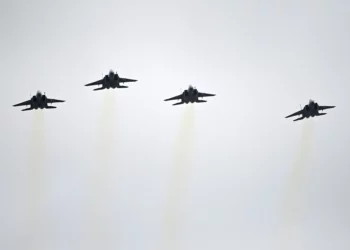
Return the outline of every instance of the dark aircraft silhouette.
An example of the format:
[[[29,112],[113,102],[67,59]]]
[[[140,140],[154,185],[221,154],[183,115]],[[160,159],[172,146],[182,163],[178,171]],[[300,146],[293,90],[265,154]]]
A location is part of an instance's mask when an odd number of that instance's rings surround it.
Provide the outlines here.
[[[199,98],[206,97],[215,96],[215,94],[208,94],[199,92],[198,90],[190,85],[188,89],[184,91],[183,92],[183,93],[177,96],[167,99],[166,99],[163,101],[177,100],[181,99],[180,100],[182,101],[174,104],[172,105],[178,105],[186,103],[187,105],[190,101],[190,103],[195,103],[193,102],[199,103],[208,102],[204,100],[199,100]]]
[[[292,114],[284,118],[288,118],[294,116],[301,115],[303,116],[299,118],[292,121],[294,121],[303,120],[301,119],[317,116],[326,115],[326,113],[319,113],[320,109],[322,111],[326,109],[334,108],[336,106],[319,106],[318,103],[317,103],[312,100],[310,100],[308,105],[305,105],[304,108],[299,111]]]
[[[128,86],[121,86],[120,83],[131,82],[136,82],[137,80],[130,79],[124,78],[119,77],[119,75],[111,70],[110,70],[109,74],[104,76],[104,78],[100,80],[87,84],[84,86],[102,85],[102,87],[94,89],[94,91],[99,90],[107,89],[111,88],[115,89],[116,88],[128,88]]]
[[[62,100],[52,99],[47,98],[45,94],[43,95],[39,90],[36,95],[33,96],[30,100],[17,104],[13,105],[14,107],[21,106],[25,106],[30,105],[30,108],[23,109],[22,111],[26,111],[40,108],[41,109],[52,109],[57,107],[52,106],[48,106],[48,104],[62,102],[66,102]]]

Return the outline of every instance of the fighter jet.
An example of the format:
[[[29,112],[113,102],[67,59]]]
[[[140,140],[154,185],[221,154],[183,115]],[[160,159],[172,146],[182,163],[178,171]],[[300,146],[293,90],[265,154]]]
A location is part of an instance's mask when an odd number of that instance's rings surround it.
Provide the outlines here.
[[[190,85],[188,89],[184,91],[183,92],[183,93],[177,96],[167,99],[163,100],[165,101],[176,100],[180,100],[182,101],[174,104],[172,105],[178,105],[186,103],[187,105],[190,101],[190,103],[195,103],[193,102],[199,103],[208,102],[205,100],[199,100],[199,98],[206,97],[215,96],[215,94],[208,94],[199,92],[196,88]]]
[[[46,97],[45,93],[43,94],[39,91],[37,91],[37,94],[33,96],[30,100],[17,104],[13,105],[14,107],[21,106],[30,106],[30,108],[23,109],[22,111],[26,111],[40,108],[41,109],[52,109],[57,107],[52,106],[48,106],[48,104],[61,102],[65,102],[66,101],[54,99],[50,99]]]
[[[299,111],[292,114],[284,118],[288,118],[294,116],[300,115],[303,116],[297,119],[293,120],[294,121],[303,120],[301,119],[317,116],[326,115],[326,113],[319,113],[320,109],[322,111],[326,109],[334,108],[336,106],[319,106],[318,103],[317,103],[312,100],[310,100],[308,105],[305,105],[304,108]]]
[[[85,85],[85,86],[102,85],[102,87],[94,89],[94,91],[99,90],[107,89],[111,88],[115,89],[116,88],[128,88],[128,86],[121,86],[120,83],[131,82],[136,82],[137,80],[130,79],[124,78],[119,77],[119,76],[116,71],[114,74],[113,70],[110,70],[109,74],[104,76],[101,80],[96,81]]]

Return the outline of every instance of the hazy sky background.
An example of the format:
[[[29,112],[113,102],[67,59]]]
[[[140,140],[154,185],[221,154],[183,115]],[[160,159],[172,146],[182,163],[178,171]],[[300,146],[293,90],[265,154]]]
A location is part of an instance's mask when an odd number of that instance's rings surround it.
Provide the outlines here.
[[[349,81],[350,77],[350,2],[337,0],[249,1],[238,0],[194,1],[61,1],[0,1],[0,59],[2,96],[0,103],[1,120],[0,181],[0,248],[6,250],[146,249],[201,249],[205,250],[220,249],[264,249],[346,250],[350,248],[350,156],[348,151],[350,119]],[[111,69],[117,70],[121,77],[139,79],[136,83],[127,84],[130,88],[96,92],[83,84],[98,80]],[[12,105],[29,99],[39,89],[50,98],[67,100],[54,110],[23,112]],[[205,104],[174,106],[162,100],[179,94],[191,84],[204,92],[217,94]],[[298,110],[311,98],[323,105],[336,105],[327,115],[295,123],[284,117]]]

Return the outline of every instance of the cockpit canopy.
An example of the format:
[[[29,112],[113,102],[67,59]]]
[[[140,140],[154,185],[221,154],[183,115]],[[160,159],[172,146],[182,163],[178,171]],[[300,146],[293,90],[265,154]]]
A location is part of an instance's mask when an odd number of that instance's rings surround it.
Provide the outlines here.
[[[309,106],[311,107],[315,107],[313,108],[318,109],[319,105],[318,107],[318,103],[313,100],[310,99],[309,102]]]
[[[196,95],[198,92],[196,88],[194,86],[190,85],[188,89],[188,90],[191,94]]]
[[[41,98],[42,98],[42,93],[39,91],[37,91],[36,95],[33,96],[32,99],[35,103],[36,102]]]
[[[196,87],[194,87],[191,85],[190,84],[188,90],[192,92],[195,88]]]

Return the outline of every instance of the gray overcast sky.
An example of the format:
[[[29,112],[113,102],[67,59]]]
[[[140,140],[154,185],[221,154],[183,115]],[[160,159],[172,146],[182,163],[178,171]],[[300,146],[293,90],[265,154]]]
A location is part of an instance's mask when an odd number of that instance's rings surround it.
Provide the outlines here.
[[[136,1],[4,1],[0,2],[0,58],[2,97],[0,103],[1,121],[0,180],[0,248],[5,250],[40,249],[50,250],[67,249],[175,249],[260,249],[333,249],[350,249],[350,185],[349,125],[350,34],[350,1],[341,0],[248,1],[238,0]],[[48,97],[67,100],[54,110],[23,112],[11,105],[28,99],[38,90],[45,91]],[[116,70],[121,76],[139,80],[126,89],[95,92],[85,84],[99,79],[111,69]],[[310,99],[314,99],[322,105],[336,105],[326,116],[295,123],[283,117],[295,112]],[[162,100],[179,94],[191,84],[204,92],[217,94],[205,104],[174,106]]]

